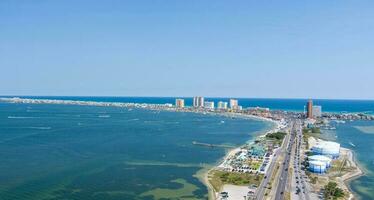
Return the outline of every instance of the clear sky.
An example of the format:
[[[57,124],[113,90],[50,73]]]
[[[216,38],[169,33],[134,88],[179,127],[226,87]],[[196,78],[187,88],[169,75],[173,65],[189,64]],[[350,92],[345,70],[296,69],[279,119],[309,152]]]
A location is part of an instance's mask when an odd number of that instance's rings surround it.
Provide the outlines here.
[[[154,0],[115,1],[41,0],[0,0],[0,95],[52,95],[137,96],[191,96],[195,95],[214,96],[293,98],[341,98],[374,99],[374,1],[317,0],[309,1],[267,1],[174,0],[166,1]]]

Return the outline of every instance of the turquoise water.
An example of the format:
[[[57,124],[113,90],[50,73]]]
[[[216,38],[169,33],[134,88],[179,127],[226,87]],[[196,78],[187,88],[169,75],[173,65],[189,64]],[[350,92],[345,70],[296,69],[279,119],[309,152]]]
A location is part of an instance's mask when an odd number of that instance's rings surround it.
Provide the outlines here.
[[[0,103],[0,200],[29,199],[48,199],[52,200],[67,199],[103,199],[107,200],[124,199],[149,199],[160,198],[180,199],[184,198],[199,199],[206,199],[207,189],[194,175],[205,166],[214,164],[225,155],[225,150],[218,148],[209,148],[192,145],[193,141],[222,144],[240,145],[260,132],[273,126],[267,122],[251,120],[237,119],[189,113],[160,112],[134,109],[130,110],[123,108],[62,105],[33,105]]]
[[[353,180],[350,184],[351,188],[357,195],[360,199],[365,200],[370,199],[374,199],[374,121],[357,121],[349,122],[349,121],[344,124],[337,124],[337,128],[334,132],[337,136],[336,140],[344,147],[351,149],[355,152],[356,157],[359,163],[363,168],[366,174],[358,179]]]

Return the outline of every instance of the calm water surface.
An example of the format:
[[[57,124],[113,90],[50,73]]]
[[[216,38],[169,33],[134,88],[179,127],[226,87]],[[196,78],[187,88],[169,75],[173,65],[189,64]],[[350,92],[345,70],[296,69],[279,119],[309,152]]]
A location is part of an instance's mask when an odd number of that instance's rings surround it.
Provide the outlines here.
[[[181,199],[185,198],[198,199],[206,199],[207,189],[194,175],[207,164],[214,164],[225,155],[225,150],[217,148],[208,148],[192,145],[193,141],[221,144],[241,145],[258,133],[271,128],[272,124],[260,121],[228,118],[189,113],[159,112],[144,110],[119,108],[63,105],[36,105],[0,103],[0,200],[29,199],[47,199],[51,200],[68,199],[103,199],[107,200],[116,199],[151,199],[158,198]]]

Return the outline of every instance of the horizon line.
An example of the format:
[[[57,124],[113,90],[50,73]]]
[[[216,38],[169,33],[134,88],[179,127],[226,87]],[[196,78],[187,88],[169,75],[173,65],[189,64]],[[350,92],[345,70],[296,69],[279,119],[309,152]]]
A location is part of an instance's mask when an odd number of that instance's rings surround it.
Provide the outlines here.
[[[118,95],[0,95],[0,97],[117,97],[122,98],[120,97],[135,98],[192,98],[195,96],[142,96],[134,95],[136,96]],[[234,96],[230,97],[216,96],[209,96],[195,95],[197,96],[201,96],[205,98],[215,98],[228,99],[232,98],[243,99],[264,99],[285,100],[310,100],[308,99],[315,100],[340,100],[345,101],[343,100],[360,101],[374,101],[374,99],[369,99],[349,98],[315,98],[295,97],[242,97]]]

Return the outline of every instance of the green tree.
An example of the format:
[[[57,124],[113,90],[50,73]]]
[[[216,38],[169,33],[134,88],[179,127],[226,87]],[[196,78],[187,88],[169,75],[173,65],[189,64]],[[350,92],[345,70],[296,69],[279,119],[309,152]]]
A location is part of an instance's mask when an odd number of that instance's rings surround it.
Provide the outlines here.
[[[337,187],[337,183],[330,181],[327,185],[326,184],[324,188],[325,190],[324,197],[327,199],[331,199],[335,200],[341,197],[344,197],[344,192],[341,188]]]

